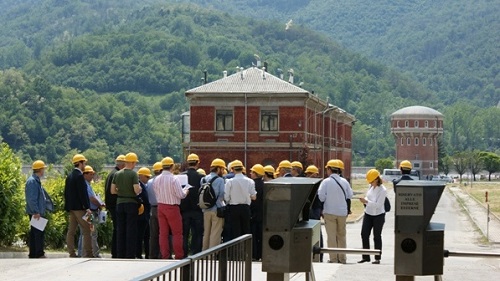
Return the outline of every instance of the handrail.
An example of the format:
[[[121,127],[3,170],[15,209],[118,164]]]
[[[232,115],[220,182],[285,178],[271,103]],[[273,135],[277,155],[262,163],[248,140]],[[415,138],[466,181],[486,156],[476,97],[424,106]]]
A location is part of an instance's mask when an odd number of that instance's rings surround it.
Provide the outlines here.
[[[131,280],[138,281],[161,280],[217,280],[221,281],[232,280],[251,281],[252,253],[252,234],[246,234],[234,239],[178,261],[143,275],[136,277]]]

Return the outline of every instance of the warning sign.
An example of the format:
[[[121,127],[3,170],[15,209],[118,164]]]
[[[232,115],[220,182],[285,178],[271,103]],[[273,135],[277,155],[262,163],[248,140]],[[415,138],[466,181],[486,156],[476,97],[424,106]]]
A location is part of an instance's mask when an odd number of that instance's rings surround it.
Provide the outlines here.
[[[405,216],[423,216],[424,212],[423,199],[423,188],[414,188],[398,187],[396,194],[396,215]]]

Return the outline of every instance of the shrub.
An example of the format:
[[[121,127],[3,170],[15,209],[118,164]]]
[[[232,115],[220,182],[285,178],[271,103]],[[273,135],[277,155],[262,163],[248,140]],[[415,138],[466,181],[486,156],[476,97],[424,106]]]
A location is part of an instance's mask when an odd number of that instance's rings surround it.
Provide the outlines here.
[[[1,143],[0,148],[0,231],[0,246],[9,246],[19,239],[18,235],[23,217],[27,220],[27,216],[22,216],[25,212],[24,187],[24,177],[22,173],[20,159],[17,157],[6,143]]]

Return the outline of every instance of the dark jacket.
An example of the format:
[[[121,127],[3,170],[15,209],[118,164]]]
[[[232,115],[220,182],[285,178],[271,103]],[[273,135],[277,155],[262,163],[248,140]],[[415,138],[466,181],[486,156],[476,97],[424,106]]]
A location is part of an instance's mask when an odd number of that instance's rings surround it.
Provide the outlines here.
[[[151,214],[151,205],[149,201],[149,198],[147,189],[147,185],[141,182],[139,182],[140,185],[142,189],[141,193],[137,196],[141,201],[142,199],[142,203],[144,206],[144,213],[140,215],[139,215],[138,219],[141,220],[145,220],[149,221]],[[151,187],[150,187],[149,188],[153,188]]]
[[[193,186],[189,191],[189,192],[185,198],[181,200],[180,208],[181,212],[196,211],[202,212],[198,205],[198,194],[200,186],[201,180],[203,177],[203,175],[197,172],[195,168],[189,168],[182,174],[186,174],[188,178],[188,184]]]
[[[114,209],[116,208],[117,200],[117,195],[115,194],[111,194],[111,187],[114,175],[120,169],[116,166],[108,175],[106,179],[105,186],[105,200],[106,208],[109,209]]]
[[[85,210],[90,208],[90,203],[87,191],[87,184],[83,176],[83,174],[80,170],[75,168],[67,177],[65,183],[64,195],[65,201],[65,211],[76,210]]]
[[[252,200],[251,203],[250,207],[251,211],[251,221],[256,222],[262,222],[263,220],[263,196],[264,182],[261,178],[257,178],[255,179],[254,180],[256,193],[256,200]]]
[[[411,176],[407,174],[403,174],[402,177],[396,180],[393,180],[393,186],[396,187],[399,182],[403,180],[413,180],[413,178],[409,177]]]

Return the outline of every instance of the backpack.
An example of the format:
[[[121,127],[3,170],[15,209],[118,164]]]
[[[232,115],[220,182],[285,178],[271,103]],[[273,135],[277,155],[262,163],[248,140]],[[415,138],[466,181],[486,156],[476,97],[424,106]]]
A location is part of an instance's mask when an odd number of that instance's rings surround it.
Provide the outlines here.
[[[207,209],[211,208],[216,205],[217,197],[215,194],[215,192],[212,186],[213,181],[218,178],[218,176],[214,176],[209,182],[206,182],[205,178],[203,178],[203,182],[201,186],[200,187],[198,194],[198,206],[202,209]]]
[[[384,203],[384,208],[385,212],[389,212],[391,209],[391,205],[389,200],[386,196]]]

